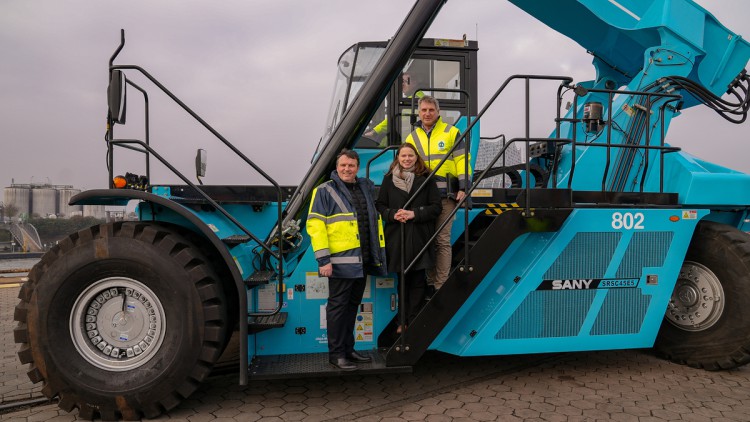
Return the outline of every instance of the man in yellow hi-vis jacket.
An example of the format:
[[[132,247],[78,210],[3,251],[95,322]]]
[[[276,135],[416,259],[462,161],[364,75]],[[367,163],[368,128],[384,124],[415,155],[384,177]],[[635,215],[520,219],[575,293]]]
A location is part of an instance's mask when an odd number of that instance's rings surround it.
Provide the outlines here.
[[[367,275],[386,275],[385,246],[382,222],[374,204],[374,185],[370,180],[356,177],[359,167],[359,156],[355,151],[343,150],[337,157],[336,170],[331,173],[331,180],[320,185],[314,190],[306,226],[319,267],[319,275],[328,277],[329,295],[326,309],[327,333],[330,363],[341,370],[357,370],[355,363],[371,362],[371,357],[357,353],[354,349],[354,327],[358,309],[366,286]]]
[[[442,121],[438,100],[431,96],[424,95],[419,101],[419,120],[414,131],[407,138],[405,142],[413,144],[430,169],[434,170],[454,145],[460,136],[459,130],[453,126]],[[467,168],[467,160],[471,159],[465,153],[464,139],[460,143],[437,171],[435,175],[438,187],[441,193],[443,209],[436,223],[438,228],[448,219],[448,215],[455,209],[457,202],[464,198],[468,183],[468,179],[471,175],[471,168]],[[438,290],[447,280],[450,270],[452,256],[451,241],[452,218],[439,233],[436,239],[436,266],[434,270],[428,272],[428,284],[432,284]]]

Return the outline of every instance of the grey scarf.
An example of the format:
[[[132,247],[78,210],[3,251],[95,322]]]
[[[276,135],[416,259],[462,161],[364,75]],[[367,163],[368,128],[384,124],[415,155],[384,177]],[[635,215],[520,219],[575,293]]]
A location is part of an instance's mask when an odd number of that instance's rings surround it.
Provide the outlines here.
[[[393,170],[393,182],[396,187],[408,193],[411,190],[415,176],[413,172],[414,166],[407,168],[403,168],[398,164]]]

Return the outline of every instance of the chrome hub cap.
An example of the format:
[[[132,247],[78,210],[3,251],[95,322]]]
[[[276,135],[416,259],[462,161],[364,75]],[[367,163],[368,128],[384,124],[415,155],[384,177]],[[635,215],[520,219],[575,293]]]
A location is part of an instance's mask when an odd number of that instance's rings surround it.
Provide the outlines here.
[[[100,280],[88,287],[78,298],[73,307],[70,320],[70,329],[73,342],[79,353],[90,363],[102,369],[113,371],[124,371],[139,367],[149,361],[159,349],[164,338],[166,325],[164,309],[155,294],[141,282],[126,277],[114,277]]]
[[[701,331],[711,327],[719,320],[724,310],[724,292],[718,277],[709,269],[701,264],[686,260],[681,270],[666,313],[666,319],[675,326],[686,331]]]

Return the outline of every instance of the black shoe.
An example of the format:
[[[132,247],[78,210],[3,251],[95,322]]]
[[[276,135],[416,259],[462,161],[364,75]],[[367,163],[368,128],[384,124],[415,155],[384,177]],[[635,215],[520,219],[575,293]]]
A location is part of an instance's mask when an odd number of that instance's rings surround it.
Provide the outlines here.
[[[436,289],[434,285],[427,285],[425,289],[425,300],[428,301],[435,295],[436,291]]]
[[[332,358],[328,360],[333,366],[341,370],[346,371],[352,371],[357,369],[357,366],[345,358],[340,358],[336,359]]]
[[[362,355],[355,351],[352,352],[348,354],[347,354],[346,358],[350,361],[356,363],[367,363],[372,362],[372,358],[370,356],[366,356]]]

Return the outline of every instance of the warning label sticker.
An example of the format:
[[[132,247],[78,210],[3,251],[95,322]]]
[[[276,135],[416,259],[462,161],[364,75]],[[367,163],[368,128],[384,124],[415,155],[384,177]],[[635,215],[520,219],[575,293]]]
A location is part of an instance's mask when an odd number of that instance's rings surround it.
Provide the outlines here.
[[[373,341],[373,322],[372,303],[362,303],[360,306],[360,311],[357,316],[355,322],[355,341],[360,342],[369,342]]]
[[[682,213],[682,219],[685,220],[693,220],[697,219],[697,210],[683,210]]]
[[[328,281],[327,277],[320,277],[317,272],[305,272],[305,294],[307,299],[328,299]]]
[[[389,278],[379,277],[375,277],[375,282],[377,290],[378,289],[389,288],[393,288],[395,285],[395,279],[391,277]]]

